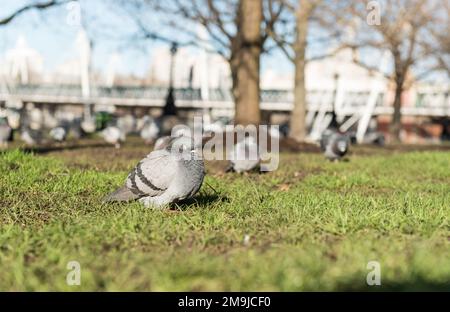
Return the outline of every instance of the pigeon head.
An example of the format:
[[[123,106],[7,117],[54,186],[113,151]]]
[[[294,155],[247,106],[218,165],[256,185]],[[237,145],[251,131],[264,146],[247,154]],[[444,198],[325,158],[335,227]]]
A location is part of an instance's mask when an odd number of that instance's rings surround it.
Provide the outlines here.
[[[171,134],[172,137],[178,137],[183,136],[188,137],[192,137],[191,130],[188,126],[184,125],[177,125],[172,129]]]
[[[166,148],[166,149],[172,153],[182,155],[190,154],[194,152],[195,152],[195,148],[194,141],[191,137],[185,136],[179,136],[171,139],[169,143]]]
[[[347,142],[344,140],[339,140],[337,143],[337,149],[342,153],[344,153],[347,149]]]
[[[335,141],[333,145],[333,150],[338,154],[342,156],[345,155],[348,150],[348,139],[344,136],[342,136],[335,140]]]

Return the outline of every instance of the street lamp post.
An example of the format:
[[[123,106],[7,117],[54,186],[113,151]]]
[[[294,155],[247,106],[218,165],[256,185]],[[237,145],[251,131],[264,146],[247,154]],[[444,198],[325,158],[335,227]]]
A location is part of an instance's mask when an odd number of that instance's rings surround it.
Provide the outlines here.
[[[176,116],[177,114],[177,110],[175,105],[174,86],[174,76],[175,58],[178,48],[177,42],[173,42],[170,51],[171,54],[170,73],[169,88],[168,93],[166,98],[166,102],[163,111],[163,116]]]

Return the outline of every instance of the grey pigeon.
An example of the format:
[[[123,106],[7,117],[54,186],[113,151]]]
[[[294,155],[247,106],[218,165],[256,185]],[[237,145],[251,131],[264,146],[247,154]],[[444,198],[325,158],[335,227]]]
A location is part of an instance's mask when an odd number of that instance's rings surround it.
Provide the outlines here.
[[[170,136],[163,136],[159,138],[155,141],[154,148],[154,150],[158,150],[166,148],[170,143],[173,138],[184,136],[185,137],[191,137],[191,131],[187,126],[183,125],[180,125],[172,129],[172,135]]]
[[[154,150],[159,150],[167,148],[167,147],[172,139],[170,136],[164,136],[157,139],[154,145]]]
[[[320,142],[320,146],[322,151],[323,151],[326,158],[331,161],[336,161],[341,159],[348,152],[349,146],[349,138],[348,136],[337,131],[335,131],[328,129],[323,132]]]
[[[30,129],[32,128],[26,127],[21,131],[21,139],[28,145],[36,145],[41,143],[42,141],[42,134],[40,130]]]
[[[229,166],[226,171],[232,171],[240,173],[253,170],[253,169],[257,168],[260,163],[260,158],[258,149],[258,145],[255,138],[252,136],[247,136],[242,140],[235,144],[234,148],[228,155],[229,162]]]
[[[136,123],[136,118],[129,114],[126,115],[121,117],[117,119],[116,124],[117,122],[117,127],[120,128],[122,132],[124,132],[125,135],[127,135],[135,131],[137,122]]]
[[[102,135],[104,139],[107,143],[114,144],[115,148],[120,148],[121,144],[121,143],[125,141],[125,134],[119,127],[115,126],[109,126],[102,131]]]
[[[82,129],[76,129],[77,133],[78,136],[81,137],[81,132],[80,130],[84,131],[86,133],[94,133],[96,129],[96,125],[95,120],[94,118],[86,118],[82,120],[81,121],[79,127]]]
[[[197,152],[194,145],[193,138],[183,136],[174,138],[166,148],[152,152],[139,162],[135,168],[131,171],[126,180],[125,185],[106,197],[105,201],[109,202],[114,201],[128,201],[137,199],[147,207],[154,207],[161,208],[171,203],[191,197],[198,192],[202,184],[204,178],[205,172],[203,160],[198,158]]]
[[[0,118],[0,148],[7,147],[7,143],[9,138],[10,138],[12,129],[11,128],[8,124],[6,118]]]
[[[143,121],[144,123],[140,133],[141,138],[147,143],[151,143],[152,142],[158,137],[160,130],[158,125],[154,119],[149,116],[145,116]]]
[[[21,118],[20,112],[18,110],[14,109],[7,109],[7,118],[8,124],[12,129],[16,130],[20,128]]]
[[[49,134],[52,139],[57,142],[63,142],[66,138],[67,132],[64,127],[60,126],[59,126],[50,130]]]

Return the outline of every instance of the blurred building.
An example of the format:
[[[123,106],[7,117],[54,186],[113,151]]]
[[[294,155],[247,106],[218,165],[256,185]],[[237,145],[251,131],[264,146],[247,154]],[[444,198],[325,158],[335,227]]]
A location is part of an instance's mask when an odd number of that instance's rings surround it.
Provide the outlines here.
[[[36,50],[28,46],[25,36],[19,36],[14,47],[10,49],[6,50],[0,61],[3,75],[15,81],[23,84],[37,82],[41,80],[44,74],[44,61],[42,55]]]
[[[182,47],[178,50],[175,56],[174,65],[174,86],[177,88],[201,88],[203,83],[207,82],[209,89],[231,89],[231,76],[228,62],[219,55],[205,52],[198,49]],[[148,74],[146,79],[150,85],[168,86],[170,77],[170,67],[171,57],[169,47],[159,47],[153,51]]]

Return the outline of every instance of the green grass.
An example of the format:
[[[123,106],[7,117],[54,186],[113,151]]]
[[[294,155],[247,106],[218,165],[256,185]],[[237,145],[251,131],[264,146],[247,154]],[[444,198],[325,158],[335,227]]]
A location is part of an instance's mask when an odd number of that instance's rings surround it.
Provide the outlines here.
[[[328,163],[318,154],[283,154],[278,171],[261,175],[251,174],[247,176],[219,174],[209,167],[206,182],[195,199],[176,206],[170,211],[155,211],[141,207],[138,203],[104,205],[100,199],[123,182],[128,170],[140,159],[136,156],[119,158],[122,152],[115,152],[118,160],[115,165],[97,157],[80,156],[34,155],[14,150],[0,153],[0,290],[145,290],[158,291],[211,290],[273,290],[277,291],[322,290],[450,290],[450,235],[448,219],[450,212],[450,156],[448,152],[418,152],[364,155],[351,155],[348,162]],[[381,286],[366,286],[367,264],[371,259],[381,263]],[[81,286],[66,285],[67,263],[76,259],[81,265]],[[243,242],[246,235],[250,237],[247,245]]]

